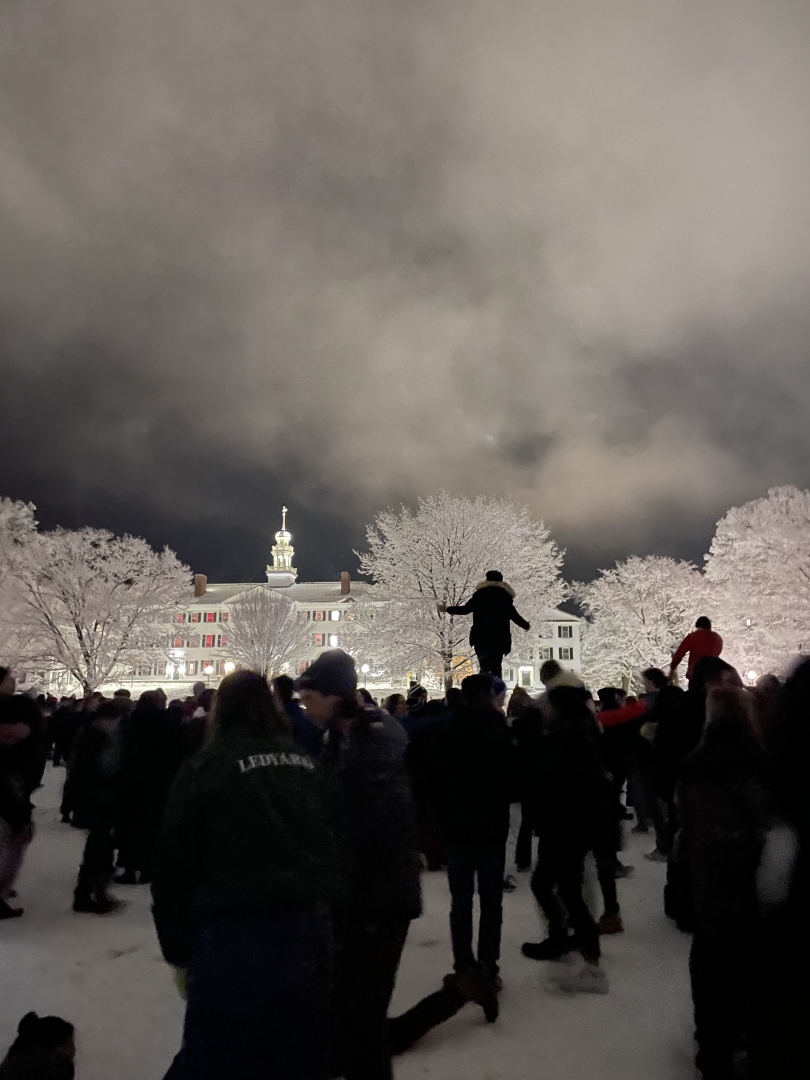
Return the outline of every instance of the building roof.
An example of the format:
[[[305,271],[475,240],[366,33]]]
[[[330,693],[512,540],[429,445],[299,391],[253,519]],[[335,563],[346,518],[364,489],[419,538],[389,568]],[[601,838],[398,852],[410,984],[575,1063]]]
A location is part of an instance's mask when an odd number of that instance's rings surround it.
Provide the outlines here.
[[[287,587],[278,587],[276,591],[290,600],[298,603],[309,604],[319,603],[332,605],[349,603],[360,598],[371,587],[365,582],[352,582],[350,594],[342,594],[340,580],[329,582],[313,582],[297,583]],[[203,596],[192,596],[187,603],[191,607],[207,607],[231,602],[244,593],[261,586],[267,588],[266,583],[258,582],[249,583],[209,583]]]

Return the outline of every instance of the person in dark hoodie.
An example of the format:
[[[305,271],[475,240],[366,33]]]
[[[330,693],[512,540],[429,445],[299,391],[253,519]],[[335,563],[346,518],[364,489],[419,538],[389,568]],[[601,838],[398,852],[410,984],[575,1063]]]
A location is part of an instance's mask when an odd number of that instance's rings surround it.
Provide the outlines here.
[[[323,1080],[328,1049],[331,941],[331,921],[328,909],[337,894],[337,861],[322,774],[291,738],[287,719],[278,709],[264,676],[241,670],[225,678],[217,691],[211,741],[182,768],[171,790],[155,855],[152,888],[154,921],[163,956],[187,984],[187,1003],[182,1048],[169,1073],[173,1080],[256,1080],[267,1075],[282,1080]]]
[[[128,710],[128,703],[120,700],[104,702],[96,711],[91,722],[83,727],[76,739],[70,767],[75,826],[89,829],[74,895],[73,911],[101,915],[112,914],[121,904],[107,892],[113,875],[115,845],[114,832],[120,798],[122,721]]]
[[[765,983],[765,924],[757,894],[757,874],[766,833],[777,824],[776,805],[767,788],[768,769],[763,747],[755,731],[753,696],[740,689],[722,689],[709,692],[706,723],[699,747],[683,761],[676,793],[679,826],[673,856],[681,868],[681,881],[690,893],[694,925],[690,970],[698,1051],[696,1062],[704,1080],[730,1080],[735,1074],[735,1054],[742,1049],[748,1052],[750,1074],[758,1080],[770,1077],[759,1040]]]
[[[18,1035],[0,1066],[0,1080],[72,1080],[75,1074],[73,1061],[75,1056],[74,1029],[72,1024],[56,1016],[39,1017],[35,1012],[30,1012],[23,1017],[18,1026]]]
[[[530,625],[517,611],[514,604],[515,591],[505,582],[500,571],[492,570],[487,572],[485,581],[478,585],[472,597],[465,604],[450,606],[443,604],[438,605],[438,610],[454,616],[472,614],[473,622],[469,639],[478,659],[480,670],[502,678],[502,658],[512,650],[510,623],[514,623],[526,631],[530,630]]]
[[[434,803],[447,849],[448,878],[451,895],[450,924],[456,975],[464,979],[478,979],[482,988],[482,1001],[489,1020],[497,1018],[497,991],[500,987],[499,966],[506,843],[508,837],[511,801],[516,797],[517,782],[513,743],[504,717],[495,704],[495,678],[486,672],[463,679],[461,706],[452,712],[435,737],[433,760]],[[473,898],[477,889],[480,911],[477,956],[473,946]]]
[[[166,696],[161,690],[143,692],[135,708],[126,718],[123,725],[121,792],[118,832],[119,850],[117,884],[147,884],[151,879],[153,854],[170,788],[183,760],[184,748],[181,710],[175,707],[166,708]]]
[[[392,1073],[387,1014],[410,922],[421,913],[420,856],[414,810],[404,756],[408,739],[400,723],[381,710],[359,703],[356,693],[357,676],[353,659],[340,649],[323,652],[296,683],[308,717],[327,732],[320,761],[330,777],[335,801],[335,819],[346,872],[346,893],[334,909],[335,963],[333,1074],[349,1080],[390,1080]]]
[[[534,768],[534,795],[532,806],[538,842],[537,864],[532,879],[532,891],[548,922],[549,936],[544,942],[523,944],[523,954],[533,960],[556,960],[576,949],[585,961],[581,968],[560,980],[561,987],[572,992],[606,993],[608,981],[600,966],[599,928],[592,918],[582,893],[585,856],[594,850],[608,914],[619,914],[612,872],[603,873],[600,853],[614,830],[611,784],[602,761],[599,730],[585,691],[574,687],[560,687],[550,691],[542,709],[546,720],[545,737],[539,742]]]

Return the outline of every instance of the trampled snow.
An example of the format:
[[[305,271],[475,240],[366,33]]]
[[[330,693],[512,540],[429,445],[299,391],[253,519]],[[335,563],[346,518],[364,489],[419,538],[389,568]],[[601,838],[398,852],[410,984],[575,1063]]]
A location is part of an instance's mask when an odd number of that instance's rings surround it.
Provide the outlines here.
[[[636,867],[635,877],[618,882],[626,933],[604,940],[604,963],[612,985],[609,995],[571,998],[548,990],[546,981],[562,966],[525,960],[520,953],[520,943],[544,936],[529,890],[528,875],[519,875],[519,891],[506,896],[502,968],[504,980],[500,1021],[488,1026],[480,1010],[471,1004],[395,1064],[399,1080],[693,1080],[692,1022],[687,970],[688,940],[664,918],[661,898],[665,867],[645,861],[641,854],[652,846],[648,837],[633,837],[622,858]],[[26,910],[22,919],[0,923],[0,1047],[5,1052],[20,1017],[29,1010],[60,1015],[77,1025],[78,1080],[161,1080],[179,1044],[183,1007],[160,955],[149,912],[147,887],[118,888],[115,894],[129,903],[125,911],[110,917],[74,914],[69,907],[85,834],[59,823],[57,804],[64,771],[48,769],[44,788],[37,794],[36,834],[18,884],[19,902]],[[444,874],[424,875],[425,915],[413,924],[401,968],[392,1013],[400,1012],[437,988],[452,965],[447,922],[448,894]]]

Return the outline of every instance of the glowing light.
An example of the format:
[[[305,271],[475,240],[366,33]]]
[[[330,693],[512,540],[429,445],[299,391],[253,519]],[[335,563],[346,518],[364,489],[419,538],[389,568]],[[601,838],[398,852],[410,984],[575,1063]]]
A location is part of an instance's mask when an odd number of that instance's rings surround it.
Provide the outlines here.
[[[226,661],[224,665],[224,670],[225,674],[231,674],[235,669],[235,663],[232,661]]]
[[[213,674],[214,668],[212,664],[209,663],[204,666],[204,673],[208,675]]]
[[[366,674],[370,673],[370,665],[366,663],[361,666],[361,673]]]
[[[757,672],[753,670],[749,670],[746,674],[746,676],[750,682],[754,682],[757,678]]]

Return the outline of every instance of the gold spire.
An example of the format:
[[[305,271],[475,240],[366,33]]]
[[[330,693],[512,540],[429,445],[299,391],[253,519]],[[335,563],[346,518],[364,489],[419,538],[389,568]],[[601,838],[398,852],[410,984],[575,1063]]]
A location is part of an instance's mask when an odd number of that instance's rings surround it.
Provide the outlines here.
[[[267,568],[268,583],[273,584],[292,584],[297,576],[297,571],[293,565],[294,555],[294,548],[291,542],[292,538],[286,526],[286,519],[289,508],[282,506],[282,528],[275,535],[276,544],[272,547],[273,565]]]

